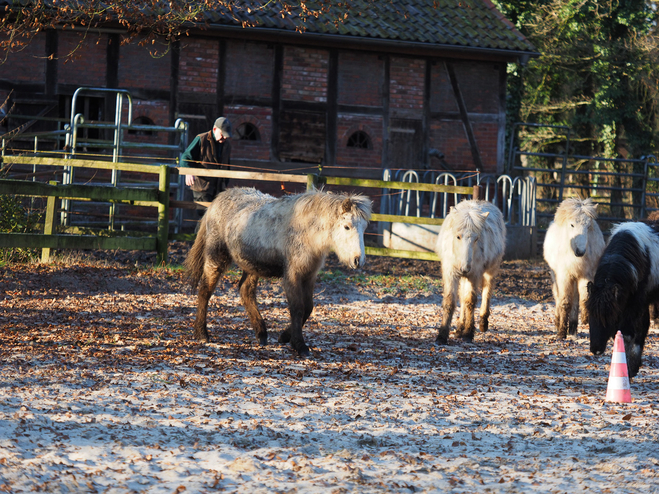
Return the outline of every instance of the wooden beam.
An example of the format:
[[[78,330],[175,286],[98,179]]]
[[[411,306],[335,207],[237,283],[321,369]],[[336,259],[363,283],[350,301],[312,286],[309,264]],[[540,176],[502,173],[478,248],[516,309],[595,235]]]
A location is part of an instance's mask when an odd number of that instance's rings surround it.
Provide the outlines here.
[[[333,185],[355,186],[360,187],[395,189],[427,191],[431,192],[452,193],[462,194],[471,196],[474,188],[466,186],[450,186],[412,182],[401,182],[361,179],[354,179],[338,177],[321,177],[326,184]]]
[[[478,146],[476,141],[463,97],[457,80],[452,62],[446,61],[445,64],[447,71],[453,90],[463,123],[469,142],[473,161],[478,171],[482,171],[483,167]]]
[[[274,63],[272,85],[271,91],[272,111],[272,121],[270,141],[270,155],[273,160],[279,160],[280,140],[281,100],[281,91],[283,72],[283,44],[277,43],[274,48]]]
[[[103,237],[87,235],[78,235],[74,236],[60,235],[28,234],[6,233],[0,233],[0,248],[11,248],[15,247],[26,248],[76,249],[117,250],[115,249],[128,250],[156,250],[156,237]]]
[[[439,225],[443,224],[444,220],[443,218],[415,217],[398,215],[378,214],[372,214],[371,221],[388,222],[397,222],[411,224]]]
[[[160,165],[159,185],[158,194],[159,194],[158,213],[158,221],[156,249],[157,250],[156,261],[157,265],[165,265],[167,260],[169,225],[169,211],[170,181],[170,168],[166,165]]]
[[[365,246],[365,251],[366,255],[370,255],[391,257],[435,261],[440,261],[439,256],[433,252],[426,252],[393,249]]]
[[[53,185],[40,182],[24,181],[5,179],[0,179],[0,194],[16,195],[38,197],[46,197],[53,196],[66,199],[94,201],[139,203],[145,206],[156,206],[159,199],[157,188],[150,188],[130,189],[105,186],[75,185]]]
[[[273,181],[300,183],[307,184],[307,175],[280,174],[274,173],[265,173],[245,172],[229,170],[211,170],[202,168],[180,167],[176,167],[180,175],[190,175],[212,177],[222,177],[234,179]]]
[[[50,166],[60,166],[64,167],[68,166],[75,167],[100,169],[117,170],[142,173],[159,174],[160,169],[158,165],[150,165],[135,163],[130,163],[122,162],[116,163],[108,161],[72,159],[30,156],[16,156],[6,155],[2,158],[4,163],[13,164]]]
[[[226,40],[222,39],[219,39],[218,44],[218,54],[219,58],[218,63],[218,71],[216,85],[216,114],[213,121],[220,116],[224,115],[225,82],[226,78],[226,56],[227,58]]]
[[[44,235],[52,235],[54,231],[55,224],[56,206],[56,202],[57,198],[54,196],[49,196],[47,199],[46,214],[44,222]],[[50,259],[51,248],[42,248],[41,261],[43,263],[48,263]],[[52,182],[50,183],[54,185],[56,183]]]
[[[327,83],[327,108],[326,151],[324,164],[331,165],[335,165],[338,146],[338,67],[338,50],[332,49],[329,53],[328,82]]]

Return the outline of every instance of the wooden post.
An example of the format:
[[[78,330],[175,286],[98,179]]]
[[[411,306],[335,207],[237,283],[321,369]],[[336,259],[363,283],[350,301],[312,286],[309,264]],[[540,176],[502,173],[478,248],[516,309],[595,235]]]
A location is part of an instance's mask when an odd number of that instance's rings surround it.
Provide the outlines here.
[[[483,198],[483,186],[479,185],[475,185],[474,187],[473,185],[473,199],[476,200],[482,200]]]
[[[159,193],[158,216],[158,228],[156,240],[157,255],[156,259],[157,265],[165,265],[167,261],[169,226],[169,213],[170,175],[170,168],[166,165],[161,165],[159,175]]]
[[[327,183],[326,181],[326,177],[322,177],[318,174],[307,174],[307,191],[316,190],[322,185]]]
[[[306,191],[311,191],[315,189],[317,184],[317,175],[313,174],[308,174],[307,177],[307,186]]]
[[[55,213],[57,197],[53,196],[48,196],[47,200],[46,211],[46,215],[44,223],[44,235],[52,235],[54,230]],[[51,248],[42,248],[41,259],[41,263],[48,263],[50,259]],[[53,185],[57,185],[57,181],[50,181],[49,184]]]

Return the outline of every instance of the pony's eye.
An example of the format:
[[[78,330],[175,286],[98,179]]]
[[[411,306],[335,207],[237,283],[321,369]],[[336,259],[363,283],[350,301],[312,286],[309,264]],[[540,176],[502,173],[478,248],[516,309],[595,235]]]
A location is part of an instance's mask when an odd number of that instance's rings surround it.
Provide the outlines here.
[[[346,225],[345,227],[344,225],[345,230],[350,230],[350,226]]]
[[[459,241],[461,238],[461,236],[459,235],[456,237]]]

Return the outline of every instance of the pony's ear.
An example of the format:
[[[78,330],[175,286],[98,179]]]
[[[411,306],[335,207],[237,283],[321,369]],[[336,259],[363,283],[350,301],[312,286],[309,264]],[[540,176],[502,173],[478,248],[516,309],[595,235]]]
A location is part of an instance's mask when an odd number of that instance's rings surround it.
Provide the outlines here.
[[[491,212],[485,212],[481,214],[483,215],[482,216],[484,219],[488,217],[490,213]]]
[[[591,295],[592,294],[593,286],[594,286],[592,281],[589,281],[587,284],[587,292],[589,299]]]
[[[346,198],[342,203],[342,213],[347,213],[351,211],[354,206],[354,204],[352,200],[348,198]]]

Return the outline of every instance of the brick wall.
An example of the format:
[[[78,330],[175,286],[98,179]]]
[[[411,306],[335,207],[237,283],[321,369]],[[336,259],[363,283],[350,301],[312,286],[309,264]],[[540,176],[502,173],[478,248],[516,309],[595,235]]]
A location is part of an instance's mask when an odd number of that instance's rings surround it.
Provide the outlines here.
[[[140,117],[146,117],[150,119],[154,125],[163,126],[169,126],[173,124],[169,122],[169,103],[162,101],[150,101],[133,98],[133,122]],[[124,139],[129,142],[136,143],[163,144],[168,144],[171,133],[167,132],[153,132],[152,135],[132,134],[124,130]],[[159,157],[168,157],[177,154],[167,150],[149,149],[141,150],[133,148],[125,148],[124,154]],[[123,122],[127,122],[128,117],[126,108],[124,112]]]
[[[437,149],[445,155],[445,161],[452,170],[459,171],[475,170],[468,139],[461,121],[453,120],[433,120],[431,124],[429,147]],[[472,126],[483,164],[483,173],[496,173],[497,167],[498,126],[494,123],[480,123],[472,122]]]
[[[498,114],[499,110],[499,67],[493,64],[470,62],[453,62],[456,78],[468,112]],[[459,111],[452,86],[449,79],[444,63],[438,62],[431,67],[431,112],[455,112]]]
[[[382,106],[382,91],[384,72],[384,64],[381,58],[377,55],[355,52],[340,52],[338,59],[338,103],[348,105]]]
[[[431,67],[431,83],[430,108],[432,112],[458,112],[459,110],[453,90],[447,73],[445,64],[442,62],[434,62]]]
[[[392,57],[390,63],[390,111],[392,116],[410,118],[421,118],[423,114],[424,82],[425,76],[425,61],[421,59],[398,58]]]
[[[270,160],[270,146],[272,130],[272,110],[268,108],[237,105],[232,106],[225,106],[225,110],[224,115],[231,121],[233,130],[232,149],[232,159]],[[260,141],[253,141],[239,140],[236,130],[242,123],[251,123],[259,130]]]
[[[383,121],[381,117],[377,116],[372,116],[339,114],[338,121],[338,137],[336,159],[338,166],[355,169],[372,168],[380,168],[381,164],[382,150],[382,135]],[[358,131],[364,132],[371,138],[372,149],[363,149],[347,147],[347,142],[351,135]]]
[[[217,89],[217,81],[219,66],[219,46],[217,40],[197,39],[185,39],[180,45],[179,68],[179,91],[184,92],[188,92],[215,93]]]
[[[483,163],[483,171],[489,173],[495,173],[497,170],[497,161],[498,155],[497,151],[498,147],[498,124],[494,123],[472,123],[472,127],[476,140],[478,144],[482,163]]]
[[[59,31],[58,36],[58,83],[83,86],[106,87],[106,71],[107,35],[95,35],[90,34],[86,35],[76,32]]]
[[[327,50],[320,50],[291,46],[286,46],[284,52],[282,90],[282,98],[290,100],[316,102],[327,102],[328,55]]]
[[[494,64],[469,62],[454,63],[457,81],[460,85],[465,104],[468,112],[487,113],[499,114],[499,73],[498,66]]]
[[[492,122],[486,123],[473,118],[479,113],[499,117],[499,67],[494,64],[471,62],[453,62],[457,81],[471,120],[471,125],[480,153],[484,171],[493,173],[497,171],[498,150],[498,124]],[[457,170],[471,170],[475,169],[466,133],[461,120],[449,120],[441,119],[432,121],[429,147],[436,148],[445,154],[445,160],[450,167]],[[432,112],[451,113],[458,119],[459,110],[444,62],[438,62],[431,67],[431,93],[430,106]]]
[[[232,41],[228,41],[226,45],[226,66],[225,93],[237,96],[267,98],[271,97],[274,68],[274,51],[270,45],[263,43]]]
[[[45,76],[45,69],[46,65],[45,54],[45,34],[41,34],[29,43],[27,47],[19,52],[10,53],[4,63],[0,67],[0,79],[4,79],[16,82],[30,82],[43,83]],[[4,59],[6,53],[0,49],[0,59]]]
[[[170,52],[160,57],[151,56],[148,49],[145,47],[139,46],[137,42],[121,46],[120,51],[118,82],[119,88],[132,89],[151,89],[170,90],[170,75],[171,60]],[[159,46],[158,50],[164,50],[165,46]]]

